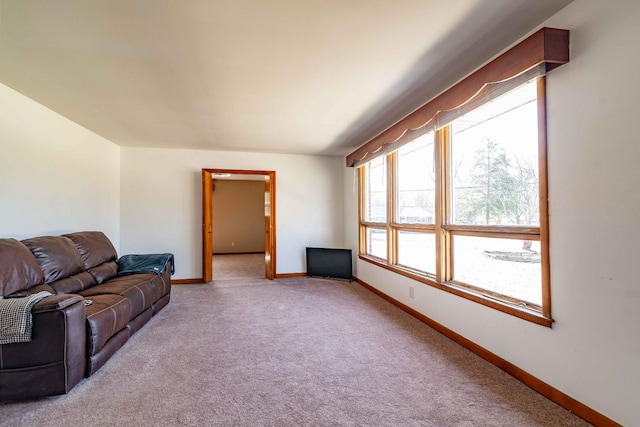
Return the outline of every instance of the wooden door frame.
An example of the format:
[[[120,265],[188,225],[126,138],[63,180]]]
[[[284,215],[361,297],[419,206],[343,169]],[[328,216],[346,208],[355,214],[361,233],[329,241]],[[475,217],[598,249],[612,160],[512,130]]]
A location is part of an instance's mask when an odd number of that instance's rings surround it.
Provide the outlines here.
[[[203,264],[202,271],[203,282],[206,283],[213,279],[213,268],[212,263],[213,249],[212,236],[213,226],[212,203],[212,174],[217,173],[251,175],[261,175],[269,178],[265,180],[270,186],[270,205],[269,238],[265,240],[265,252],[271,255],[266,265],[266,278],[271,279],[275,278],[276,254],[276,180],[275,171],[247,170],[225,169],[218,169],[202,168],[202,260]]]

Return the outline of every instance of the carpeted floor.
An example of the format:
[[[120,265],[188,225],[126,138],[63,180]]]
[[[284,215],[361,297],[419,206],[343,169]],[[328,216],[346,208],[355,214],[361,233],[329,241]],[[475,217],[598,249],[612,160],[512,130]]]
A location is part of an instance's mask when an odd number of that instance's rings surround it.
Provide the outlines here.
[[[30,402],[11,403],[0,406],[0,426],[388,426],[582,426],[589,425],[521,383],[355,283],[321,279],[297,278],[268,281],[263,279],[216,281],[206,285],[174,285],[171,303],[129,341],[97,374],[85,380],[67,395]]]
[[[213,255],[213,280],[253,279],[265,278],[265,253],[260,253],[256,254],[237,254]]]

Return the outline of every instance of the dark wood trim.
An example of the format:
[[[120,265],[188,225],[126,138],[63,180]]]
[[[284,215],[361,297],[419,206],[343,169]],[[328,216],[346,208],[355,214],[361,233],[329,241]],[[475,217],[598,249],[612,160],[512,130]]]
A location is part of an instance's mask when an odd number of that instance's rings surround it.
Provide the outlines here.
[[[436,231],[436,227],[435,223],[429,224],[407,223],[394,223],[396,222],[390,224],[391,227],[399,231],[406,231],[410,232],[413,231],[434,234]]]
[[[446,262],[449,245],[447,244],[450,240],[441,226],[448,221],[448,212],[446,200],[447,191],[446,186],[447,180],[445,178],[448,168],[448,161],[446,152],[448,151],[449,127],[445,127],[442,132],[436,132],[434,139],[435,183],[435,201],[436,205],[435,216],[435,226],[434,230],[436,245],[436,252],[435,256],[436,268],[435,275],[437,281],[442,281],[447,275],[448,267],[449,263]]]
[[[202,253],[202,270],[203,280],[205,283],[212,280],[213,269],[211,260],[213,251],[212,232],[212,195],[213,189],[212,172],[204,169],[202,171],[202,244],[203,248]]]
[[[547,398],[587,421],[597,426],[614,427],[621,427],[621,425],[602,414],[564,393],[527,372],[461,335],[384,293],[356,277],[353,279],[362,286],[439,332],[507,373]]]
[[[274,171],[254,170],[228,169],[222,169],[214,168],[210,169],[206,168],[202,170],[210,171],[211,173],[230,174],[234,175],[238,174],[243,175],[269,175]]]
[[[547,318],[552,318],[552,309],[550,282],[550,265],[549,240],[548,188],[547,145],[547,120],[546,97],[546,77],[540,77],[537,83],[538,136],[539,162],[538,170],[539,182],[539,207],[540,229],[541,257],[542,300],[543,314]]]
[[[539,227],[515,226],[485,225],[477,226],[479,225],[464,225],[448,224],[444,223],[441,228],[460,235],[473,235],[474,233],[487,234],[494,236],[497,235],[511,234],[520,236],[525,235],[537,236],[541,233]]]
[[[172,285],[196,284],[205,284],[204,278],[189,278],[187,279],[172,279],[171,282]]]
[[[392,266],[385,263],[385,260],[380,260],[366,255],[360,254],[359,259],[370,263],[403,276],[477,303],[536,324],[551,328],[553,320],[545,317],[540,313],[534,310],[514,304],[509,304],[505,301],[490,297],[488,292],[485,292],[486,295],[461,285],[451,282],[440,282],[426,275],[420,275],[411,270],[401,268],[396,265]]]
[[[494,238],[507,239],[522,240],[526,240],[539,241],[539,233],[528,234],[530,233],[520,233],[514,232],[510,233],[506,232],[493,231],[489,230],[483,231],[466,230],[454,231],[447,226],[443,226],[443,229],[447,230],[448,234],[452,236],[466,236],[473,237]]]
[[[275,277],[276,279],[285,278],[289,278],[306,277],[307,275],[307,273],[303,272],[301,273],[286,273],[276,274]]]
[[[387,224],[385,223],[377,223],[362,221],[361,224],[367,228],[371,228],[375,229],[386,230]]]
[[[386,156],[387,182],[387,259],[389,263],[393,265],[397,264],[398,251],[397,242],[397,233],[391,225],[391,223],[397,220],[396,210],[397,206],[397,167],[398,155],[395,151]]]
[[[366,167],[359,167],[357,170],[358,185],[357,189],[358,197],[358,217],[359,221],[358,234],[358,245],[359,253],[363,253],[367,252],[366,226],[362,223],[365,221],[365,213],[366,209],[365,204],[365,196],[364,191],[366,179]]]
[[[545,64],[546,70],[549,71],[569,61],[569,30],[543,28],[484,66],[424,105],[360,147],[346,157],[347,167],[353,167],[357,161],[365,159],[369,153],[375,153],[384,145],[397,141],[408,131],[422,127],[432,120],[439,111],[451,110],[458,107],[476,95],[488,84],[501,82],[514,77],[541,64]]]
[[[265,275],[267,279],[272,279],[276,277],[276,243],[277,233],[276,229],[277,225],[276,216],[276,171],[270,171],[266,174],[269,178],[267,185],[270,195],[270,203],[269,230],[268,241],[265,245],[265,250],[268,250],[269,261],[264,260],[267,264],[265,270]]]
[[[270,190],[270,198],[271,214],[269,217],[269,239],[265,241],[265,251],[269,254],[268,261],[265,255],[265,276],[269,279],[273,279],[276,269],[276,171],[253,170],[223,169],[202,168],[203,184],[203,193],[202,197],[203,205],[202,209],[203,213],[203,243],[202,241],[203,263],[202,269],[204,279],[208,282],[213,279],[213,269],[210,261],[213,255],[213,245],[210,238],[212,231],[212,194],[213,190],[212,186],[207,188],[208,182],[212,180],[212,174],[217,173],[222,173],[248,175],[262,175],[269,178],[266,185]]]

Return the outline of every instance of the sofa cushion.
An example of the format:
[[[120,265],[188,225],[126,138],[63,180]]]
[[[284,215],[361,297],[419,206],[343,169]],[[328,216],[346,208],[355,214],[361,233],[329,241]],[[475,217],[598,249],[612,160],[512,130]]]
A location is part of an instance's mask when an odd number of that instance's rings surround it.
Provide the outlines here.
[[[169,273],[165,272],[164,274],[159,275],[155,275],[150,281],[154,287],[155,295],[155,301],[159,300],[166,295],[170,294],[171,288],[171,281]]]
[[[14,239],[0,239],[0,294],[4,296],[44,283],[44,274],[33,255],[25,245]]]
[[[46,283],[51,283],[57,280],[71,276],[84,271],[84,267],[82,259],[74,243],[68,238],[61,236],[44,236],[24,240],[22,241],[34,255],[44,274]]]
[[[49,292],[53,295],[56,295],[56,291],[50,286],[46,284],[40,284],[42,285],[37,285],[32,287],[28,289],[25,293],[32,294],[37,294],[35,293],[46,291],[44,292]]]
[[[117,254],[115,249],[111,242],[104,233],[97,231],[84,231],[63,235],[73,241],[79,252],[83,260],[85,269],[88,270],[101,264],[107,262],[117,260]]]
[[[78,293],[96,284],[94,277],[86,271],[84,271],[75,275],[61,279],[51,283],[50,286],[54,289],[56,294],[71,294]]]
[[[97,284],[100,284],[117,276],[118,272],[118,265],[116,261],[109,261],[111,262],[106,262],[91,268],[88,271],[94,278]]]
[[[92,303],[85,307],[87,327],[87,349],[89,355],[93,355],[99,352],[110,338],[125,328],[131,317],[131,306],[129,300],[121,296],[112,294],[96,295],[89,298]]]
[[[94,295],[109,294],[119,295],[125,297],[131,304],[131,320],[147,309],[151,307],[154,302],[155,290],[150,280],[156,275],[150,274],[148,275],[137,275],[118,277],[80,292],[85,298],[92,299]]]

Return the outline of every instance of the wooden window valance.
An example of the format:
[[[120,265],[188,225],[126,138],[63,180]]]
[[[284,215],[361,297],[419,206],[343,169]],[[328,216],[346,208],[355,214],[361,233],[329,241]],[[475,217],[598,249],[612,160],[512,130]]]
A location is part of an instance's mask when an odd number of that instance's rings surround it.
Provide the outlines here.
[[[517,86],[526,74],[544,75],[551,70],[569,61],[569,30],[543,28],[467,77],[366,143],[346,157],[347,167],[354,167],[379,155],[389,152],[391,148],[395,149],[438,126],[438,116],[452,116],[455,112],[466,104],[479,105],[490,100],[494,95],[498,96],[508,88]]]

